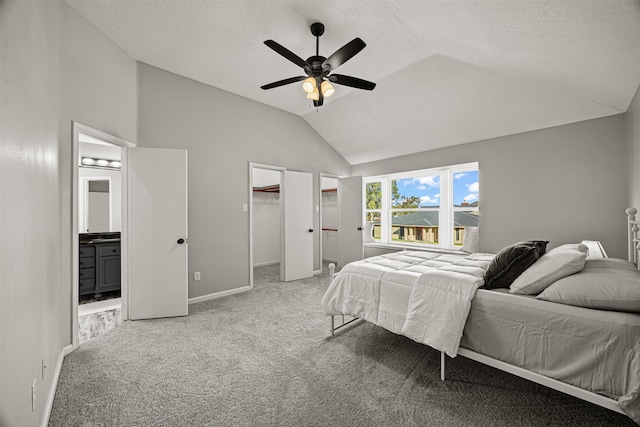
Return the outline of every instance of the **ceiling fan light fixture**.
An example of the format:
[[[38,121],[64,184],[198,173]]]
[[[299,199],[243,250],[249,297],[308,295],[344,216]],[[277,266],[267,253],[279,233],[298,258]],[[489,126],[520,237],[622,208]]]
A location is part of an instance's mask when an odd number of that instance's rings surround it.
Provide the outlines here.
[[[311,93],[317,88],[317,84],[315,78],[313,77],[309,77],[304,80],[302,85],[303,89],[307,94]]]
[[[324,97],[330,97],[335,91],[333,87],[330,83],[331,82],[324,80],[321,84],[321,89]]]
[[[316,87],[313,91],[307,94],[307,98],[312,100],[317,101],[319,100],[319,96],[320,94],[318,88]]]

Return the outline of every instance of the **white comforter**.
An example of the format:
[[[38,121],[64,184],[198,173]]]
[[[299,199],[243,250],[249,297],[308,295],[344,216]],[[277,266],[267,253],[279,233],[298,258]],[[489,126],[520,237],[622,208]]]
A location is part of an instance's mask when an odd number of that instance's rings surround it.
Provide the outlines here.
[[[446,353],[452,357],[456,356],[471,302],[477,289],[482,286],[484,273],[494,255],[488,254],[472,254],[468,255],[442,254],[420,251],[404,251],[365,259],[347,265],[336,276],[322,299],[322,307],[326,315],[345,314],[361,318],[396,333],[401,334]]]

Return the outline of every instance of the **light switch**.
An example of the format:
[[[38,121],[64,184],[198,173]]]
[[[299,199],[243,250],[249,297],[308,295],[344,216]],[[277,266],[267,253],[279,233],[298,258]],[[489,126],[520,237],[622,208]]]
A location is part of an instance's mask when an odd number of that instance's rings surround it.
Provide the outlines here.
[[[242,206],[242,210],[243,212],[247,212],[248,211],[248,207],[247,203],[243,203]]]

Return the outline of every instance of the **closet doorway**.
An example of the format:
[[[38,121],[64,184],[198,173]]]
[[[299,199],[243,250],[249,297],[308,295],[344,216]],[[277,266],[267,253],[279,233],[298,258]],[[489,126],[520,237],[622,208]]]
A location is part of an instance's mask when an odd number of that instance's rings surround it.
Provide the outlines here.
[[[364,227],[363,222],[363,189],[361,176],[343,177],[322,173],[320,173],[320,222],[321,226],[320,243],[320,253],[321,265],[330,262],[336,264],[338,270],[349,263],[363,258],[363,236]],[[370,230],[366,230],[367,235],[370,237]]]
[[[317,231],[314,229],[313,180],[313,173],[287,170],[286,168],[249,162],[249,205],[242,208],[249,211],[249,257],[250,287],[254,286],[254,269],[272,265],[268,273],[273,280],[277,274],[280,281],[292,281],[312,277],[314,273],[314,236]]]
[[[321,226],[320,241],[321,251],[320,258],[321,262],[320,265],[322,270],[325,263],[331,263],[338,264],[339,260],[339,252],[338,241],[339,243],[338,228],[339,221],[338,212],[338,177],[331,175],[320,173],[321,192],[320,197],[320,220]]]
[[[264,165],[258,166],[252,165],[250,177],[251,184],[250,205],[252,237],[251,252],[252,252],[251,281],[252,286],[256,282],[283,280],[284,275],[281,261],[283,257],[283,209],[281,189],[284,169]]]

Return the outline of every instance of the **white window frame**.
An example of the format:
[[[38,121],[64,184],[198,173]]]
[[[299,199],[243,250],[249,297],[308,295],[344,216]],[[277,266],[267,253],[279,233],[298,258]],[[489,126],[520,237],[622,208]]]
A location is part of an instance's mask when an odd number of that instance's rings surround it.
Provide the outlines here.
[[[405,247],[413,249],[435,249],[460,250],[461,246],[454,246],[454,212],[479,211],[479,207],[470,208],[453,206],[453,190],[454,174],[469,171],[479,171],[479,162],[474,162],[449,166],[367,177],[363,178],[363,221],[367,223],[366,190],[366,184],[380,181],[382,194],[382,208],[380,217],[381,223],[381,239],[375,240],[374,244]],[[439,210],[438,237],[438,244],[431,244],[393,241],[391,224],[393,211],[391,200],[391,182],[396,180],[436,175],[440,176],[440,208],[415,209],[416,211],[423,210]],[[379,210],[368,210],[370,212]]]

